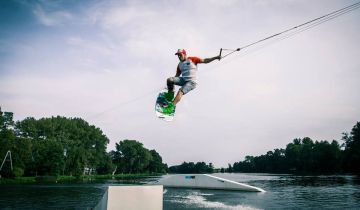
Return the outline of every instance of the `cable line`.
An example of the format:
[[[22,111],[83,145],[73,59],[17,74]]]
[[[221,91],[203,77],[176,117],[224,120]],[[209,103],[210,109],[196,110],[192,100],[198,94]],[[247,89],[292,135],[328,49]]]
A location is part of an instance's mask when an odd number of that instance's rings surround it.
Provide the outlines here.
[[[112,107],[102,111],[102,112],[97,113],[86,118],[88,120],[96,118],[106,113],[114,110],[124,105],[132,103],[145,97],[149,95],[151,95],[158,92],[163,89],[163,88],[164,87],[160,88],[150,91],[139,96],[123,102],[116,105]]]
[[[298,33],[300,33],[304,31],[314,27],[330,20],[342,15],[350,12],[359,8],[360,8],[360,2],[358,2],[351,5],[338,10],[332,12],[317,18],[311,20],[296,26],[290,28],[280,32],[264,38],[254,42],[246,45],[240,48],[234,49],[225,49],[221,48],[220,50],[220,54],[221,58],[222,59],[236,52],[260,43],[274,38],[287,33],[291,31],[295,31],[294,32],[280,39],[281,40],[288,38]],[[226,54],[222,57],[222,51],[230,51],[232,52]]]

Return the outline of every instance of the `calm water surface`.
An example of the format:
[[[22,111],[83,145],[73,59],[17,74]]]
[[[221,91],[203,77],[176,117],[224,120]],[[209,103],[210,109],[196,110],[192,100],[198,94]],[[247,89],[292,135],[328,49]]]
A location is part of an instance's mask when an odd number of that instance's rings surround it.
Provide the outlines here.
[[[360,178],[355,176],[304,176],[282,175],[260,174],[214,174],[217,176],[263,188],[268,192],[263,193],[209,190],[198,190],[167,188],[164,192],[164,210],[174,209],[175,210],[190,209],[194,210],[211,209],[217,210],[226,209],[233,210],[240,209],[360,209]],[[47,209],[90,209],[96,205],[109,185],[124,185],[123,181],[109,180],[101,183],[83,184],[56,184],[46,185],[42,184],[34,185],[0,185],[0,209],[22,209],[26,210]],[[148,179],[136,180],[140,183],[146,183],[154,180],[154,178]]]

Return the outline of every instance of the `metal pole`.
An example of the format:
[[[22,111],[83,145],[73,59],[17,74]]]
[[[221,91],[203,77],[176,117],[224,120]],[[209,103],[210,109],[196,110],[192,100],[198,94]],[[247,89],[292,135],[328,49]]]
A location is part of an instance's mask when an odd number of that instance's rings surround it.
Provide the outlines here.
[[[10,158],[11,170],[13,170],[12,160],[11,155],[11,151],[10,150],[8,151],[7,152],[0,167],[0,172],[2,168],[8,155],[9,155]]]

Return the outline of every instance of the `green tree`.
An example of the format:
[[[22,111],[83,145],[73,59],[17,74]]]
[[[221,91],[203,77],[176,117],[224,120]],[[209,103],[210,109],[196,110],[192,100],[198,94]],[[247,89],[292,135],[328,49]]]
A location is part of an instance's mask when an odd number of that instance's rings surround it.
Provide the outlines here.
[[[306,172],[309,171],[313,171],[313,150],[314,144],[313,140],[308,137],[306,137],[302,139],[301,149],[300,158],[300,171]]]
[[[360,174],[360,126],[360,122],[357,122],[352,129],[349,135],[348,133],[343,133],[343,138],[342,138],[345,142],[344,161],[343,165],[344,165],[345,170],[354,173]]]
[[[209,163],[209,164],[206,170],[206,173],[213,173],[214,171],[214,167],[213,163]]]
[[[167,169],[167,166],[162,162],[162,158],[159,154],[159,153],[154,150],[150,150],[150,153],[152,157],[148,167],[149,172],[158,173],[166,173]]]
[[[252,156],[245,156],[245,160],[243,161],[236,162],[233,164],[233,168],[234,172],[254,172],[255,170],[255,166],[254,157]]]
[[[314,172],[327,173],[333,173],[341,170],[341,153],[340,146],[337,141],[333,140],[330,144],[328,141],[319,141],[321,142],[316,141],[314,145],[313,152],[314,161],[313,170]]]
[[[14,131],[13,128],[14,123],[13,118],[13,113],[11,112],[2,112],[0,107],[0,161],[0,165],[8,151],[13,149],[16,136]],[[7,161],[5,165],[5,162],[1,171],[0,170],[0,175],[3,177],[14,177],[15,175],[11,169],[11,165],[9,161]],[[17,166],[13,161],[13,168]],[[12,153],[12,156],[14,156],[14,153]]]
[[[143,144],[135,140],[129,140],[125,139],[127,140],[120,141],[120,143],[116,143],[116,151],[114,163],[118,166],[118,172],[125,173],[139,173],[148,172],[149,165],[153,158],[149,150],[143,147]]]
[[[108,153],[104,156],[106,157],[101,159],[103,160],[99,163],[99,167],[97,168],[97,172],[100,174],[107,174],[112,173],[115,167],[112,162],[111,156],[110,153]]]
[[[102,174],[106,174],[112,172],[115,167],[113,161],[118,167],[118,172],[123,173],[141,173],[148,172],[163,173],[167,171],[167,165],[162,163],[162,157],[154,150],[149,151],[139,142],[131,140],[125,140],[117,145],[117,151],[106,152],[106,148],[109,140],[100,129],[92,125],[80,118],[67,118],[59,116],[55,117],[37,119],[29,117],[15,123],[13,120],[13,113],[9,112],[2,112],[0,108],[0,155],[2,159],[9,149],[12,153],[15,174],[20,177],[22,174],[29,175],[56,175],[60,174],[81,176],[86,168],[96,169],[97,173]],[[10,177],[14,176],[14,172],[10,171],[10,165],[2,170],[1,175]]]
[[[197,162],[196,164],[193,162],[188,162],[190,163],[184,162],[180,165],[178,165],[169,167],[169,172],[172,173],[211,173],[213,170],[213,165],[211,164],[208,165],[204,162]]]
[[[106,151],[106,147],[109,141],[100,129],[79,118],[68,118],[57,116],[58,117],[44,118],[37,120],[33,118],[27,118],[16,123],[16,128],[17,134],[21,137],[30,139],[34,145],[41,145],[43,140],[50,140],[55,142],[62,147],[61,156],[62,160],[61,161],[62,167],[61,174],[80,175],[83,173],[85,167],[95,169],[104,172],[103,164],[108,163],[108,159]],[[40,170],[34,170],[34,167],[29,167],[26,172],[32,173]],[[39,163],[37,161],[37,167],[40,167]],[[45,173],[53,173],[51,170]],[[47,147],[39,147],[44,149]],[[44,167],[48,169],[50,167]]]
[[[61,173],[62,168],[64,159],[63,156],[63,148],[61,144],[60,143],[53,140],[44,140],[40,141],[37,141],[34,145],[33,156],[36,167],[37,176],[38,175],[60,175]]]
[[[17,137],[13,140],[13,144],[11,148],[14,169],[17,173],[16,172],[15,176],[21,176],[24,174],[27,167],[31,167],[32,163],[32,148],[33,146],[31,140],[29,139]]]
[[[340,147],[336,140],[330,143],[326,141],[314,142],[310,138],[306,137],[302,139],[294,139],[293,142],[288,144],[285,149],[276,149],[273,151],[269,151],[264,155],[254,157],[250,156],[246,156],[244,161],[235,162],[232,169],[237,172],[261,172],[280,173],[284,172],[317,173],[327,173],[339,171],[341,162],[341,152]]]
[[[300,139],[294,139],[293,142],[294,143],[290,143],[286,146],[285,153],[287,165],[290,171],[297,171],[301,169],[301,154],[302,150],[301,141]]]

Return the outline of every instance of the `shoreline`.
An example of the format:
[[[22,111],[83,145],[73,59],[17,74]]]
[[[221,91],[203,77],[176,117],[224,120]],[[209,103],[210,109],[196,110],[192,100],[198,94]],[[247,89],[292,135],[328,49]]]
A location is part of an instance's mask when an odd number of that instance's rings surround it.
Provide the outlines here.
[[[28,184],[49,183],[83,183],[94,182],[102,180],[108,180],[112,179],[121,180],[130,180],[151,177],[157,177],[162,175],[164,174],[119,174],[113,175],[110,174],[106,175],[83,175],[79,177],[73,176],[43,176],[25,177],[5,178],[1,177],[0,180],[0,185],[13,184]]]

